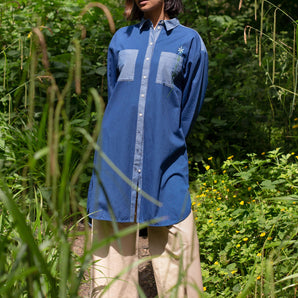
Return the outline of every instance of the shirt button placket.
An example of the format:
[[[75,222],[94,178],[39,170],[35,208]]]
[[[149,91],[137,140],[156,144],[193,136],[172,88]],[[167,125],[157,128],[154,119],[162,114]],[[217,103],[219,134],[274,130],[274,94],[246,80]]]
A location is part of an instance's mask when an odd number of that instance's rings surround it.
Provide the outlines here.
[[[141,80],[141,84],[138,107],[137,127],[136,132],[136,136],[134,158],[134,169],[133,173],[132,182],[136,185],[142,190],[142,181],[143,159],[143,150],[144,128],[144,117],[146,98],[148,87],[148,80],[150,69],[151,58],[153,53],[154,47],[155,42],[160,32],[160,27],[157,32],[151,26],[149,34],[149,41],[148,46],[146,50],[143,66]],[[131,200],[131,218],[135,217],[135,206],[136,200],[135,193],[134,191]],[[137,218],[138,220],[139,209],[139,205],[137,211]],[[140,204],[138,199],[138,205]]]

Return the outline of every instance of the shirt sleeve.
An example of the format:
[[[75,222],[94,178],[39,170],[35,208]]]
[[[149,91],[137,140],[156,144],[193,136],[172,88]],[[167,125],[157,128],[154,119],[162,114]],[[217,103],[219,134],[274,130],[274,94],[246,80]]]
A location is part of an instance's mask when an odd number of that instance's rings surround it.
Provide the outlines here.
[[[118,56],[115,50],[115,36],[114,36],[110,44],[108,49],[107,60],[107,75],[108,93],[108,97],[109,99],[115,86],[117,81],[118,74],[118,70],[117,66],[118,62]]]
[[[192,40],[189,51],[185,68],[184,77],[185,82],[183,91],[182,100],[181,124],[183,132],[185,137],[189,134],[191,127],[199,112],[203,103],[208,81],[208,54],[205,46],[201,38],[198,34]]]

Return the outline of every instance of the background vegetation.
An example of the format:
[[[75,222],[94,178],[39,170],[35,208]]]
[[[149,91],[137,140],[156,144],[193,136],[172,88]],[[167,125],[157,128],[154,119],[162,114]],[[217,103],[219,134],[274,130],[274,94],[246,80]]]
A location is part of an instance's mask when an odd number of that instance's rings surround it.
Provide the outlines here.
[[[188,141],[191,176],[191,189],[199,236],[206,296],[241,297],[295,297],[297,290],[297,245],[298,151],[297,76],[298,72],[297,1],[266,1],[262,0],[232,1],[211,0],[196,1],[184,0],[185,12],[180,18],[180,22],[195,29],[202,35],[207,47],[210,61],[209,84],[203,109]],[[106,80],[106,56],[108,44],[113,34],[113,25],[101,8],[93,7],[82,12],[88,1],[53,0],[49,1],[33,0],[5,1],[0,2],[0,231],[0,297],[76,297],[93,250],[104,242],[87,249],[82,257],[74,255],[71,249],[78,221],[84,222],[88,232],[85,207],[87,190],[92,168],[92,155],[107,95]],[[120,1],[104,0],[112,15],[117,29],[127,24],[122,15],[123,7]],[[115,233],[107,242],[123,234]]]

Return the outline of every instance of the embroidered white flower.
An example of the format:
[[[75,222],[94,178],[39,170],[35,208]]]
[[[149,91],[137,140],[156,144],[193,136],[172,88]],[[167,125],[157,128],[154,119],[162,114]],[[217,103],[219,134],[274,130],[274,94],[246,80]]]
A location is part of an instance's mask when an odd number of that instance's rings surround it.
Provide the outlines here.
[[[181,45],[178,50],[179,55],[181,55],[184,51],[184,49]]]

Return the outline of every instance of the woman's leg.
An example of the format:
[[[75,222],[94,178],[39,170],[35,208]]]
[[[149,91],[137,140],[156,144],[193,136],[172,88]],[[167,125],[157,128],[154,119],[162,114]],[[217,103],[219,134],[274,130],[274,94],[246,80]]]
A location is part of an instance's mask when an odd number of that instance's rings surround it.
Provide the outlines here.
[[[152,261],[156,283],[159,295],[159,297],[169,297],[171,291],[177,291],[175,297],[187,297],[191,298],[200,297],[199,292],[203,291],[203,287],[199,251],[199,244],[192,212],[186,219],[179,223],[168,227],[149,227],[148,232],[150,253],[154,257]]]
[[[132,269],[128,269],[131,265],[138,260],[136,252],[136,233],[132,233],[103,247],[98,249],[93,255],[93,261],[94,263],[91,269],[92,284],[91,287],[91,297],[110,297],[108,298],[126,297],[133,298],[138,297],[137,287],[138,281],[138,268],[134,265]],[[114,234],[112,223],[107,221],[92,220],[92,241],[97,243]],[[118,223],[118,229],[121,230],[131,226],[131,223]],[[116,278],[116,279],[108,288],[108,284]],[[120,274],[127,269],[129,270],[126,273]],[[102,293],[106,288],[106,292]]]

